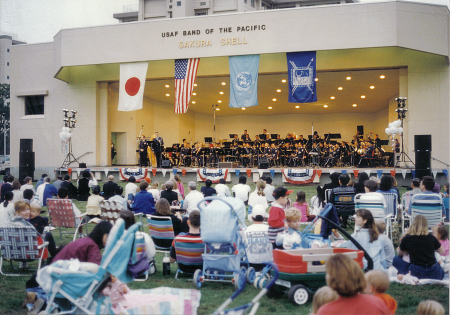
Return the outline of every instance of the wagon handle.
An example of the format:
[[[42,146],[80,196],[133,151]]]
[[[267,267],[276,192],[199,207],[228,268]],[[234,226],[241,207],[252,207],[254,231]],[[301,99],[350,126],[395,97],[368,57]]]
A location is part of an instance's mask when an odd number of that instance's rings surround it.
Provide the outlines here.
[[[349,234],[342,228],[329,219],[319,215],[318,217],[326,221],[330,224],[336,228],[354,244],[358,249],[363,251],[364,253],[364,259],[365,257],[368,263],[367,268],[367,270],[372,270],[373,268],[373,261],[372,259],[363,247]]]

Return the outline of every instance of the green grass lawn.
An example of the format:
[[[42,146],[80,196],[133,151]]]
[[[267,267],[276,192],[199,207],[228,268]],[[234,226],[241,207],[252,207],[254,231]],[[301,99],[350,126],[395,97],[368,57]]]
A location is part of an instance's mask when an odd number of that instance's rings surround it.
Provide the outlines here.
[[[449,308],[449,289],[441,286],[412,286],[393,283],[387,292],[397,300],[398,306],[397,314],[415,314],[417,306],[422,300],[432,299],[442,303],[448,314]],[[30,276],[14,277],[0,276],[0,314],[27,314],[21,307],[25,294],[25,283]],[[174,276],[177,268],[176,264],[171,264],[171,276],[162,276],[162,259],[164,254],[158,253],[156,257],[157,267],[156,274],[150,275],[148,280],[144,282],[134,282],[129,284],[130,289],[146,289],[164,286],[169,287],[195,289],[192,278],[183,274],[179,280],[175,280]],[[234,293],[234,286],[229,283],[221,283],[205,282],[200,290],[202,295],[200,306],[198,310],[198,314],[210,314],[224,301]],[[282,297],[277,299],[264,297],[260,300],[261,304],[257,314],[307,314],[311,312],[309,303],[303,306],[295,306],[288,302],[287,293]],[[252,285],[247,285],[243,293],[233,303],[231,307],[247,303],[260,292]],[[316,185],[300,186],[286,185],[289,189],[293,189],[295,194],[300,190],[305,191],[308,201],[316,192]],[[81,211],[85,211],[86,202],[74,201]],[[62,245],[70,242],[72,238],[70,235],[63,235]],[[58,245],[60,240],[58,230],[54,230],[53,234]],[[10,272],[9,262],[6,262],[5,269]],[[401,188],[399,192],[403,193],[407,189]],[[89,231],[91,231],[94,225],[90,224]],[[144,231],[148,232],[148,228],[144,225]],[[30,267],[37,266],[33,262]],[[125,186],[124,181],[119,184]],[[187,188],[187,181],[183,185]],[[255,185],[251,184],[253,190]],[[365,310],[361,310],[362,315]]]

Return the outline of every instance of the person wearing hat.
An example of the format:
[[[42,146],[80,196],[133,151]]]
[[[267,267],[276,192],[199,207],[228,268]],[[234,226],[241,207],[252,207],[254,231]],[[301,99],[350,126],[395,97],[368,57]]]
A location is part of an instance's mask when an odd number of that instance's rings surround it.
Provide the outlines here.
[[[254,223],[246,228],[246,232],[252,232],[254,231],[259,232],[263,232],[268,233],[269,226],[266,224],[264,224],[264,221],[267,220],[268,215],[265,209],[262,205],[255,205],[251,214],[248,215],[248,219]]]
[[[331,183],[329,183],[325,184],[323,188],[324,192],[329,189],[332,189],[340,186],[339,181],[339,176],[342,174],[338,172],[333,172],[335,173],[330,174]]]
[[[269,211],[269,216],[268,221],[269,227],[268,232],[269,236],[269,240],[273,245],[275,249],[276,247],[275,241],[278,234],[284,232],[285,220],[285,211],[286,207],[290,206],[290,201],[287,196],[293,192],[282,186],[274,190],[273,194],[275,201],[273,202]]]
[[[264,223],[268,215],[262,205],[255,205],[251,214],[249,214],[249,220],[253,221],[253,223],[245,229],[245,237],[248,241],[246,251],[247,249],[247,256],[249,264],[257,271],[261,271],[266,265],[264,262],[273,261],[272,252],[272,245],[268,241],[268,232],[269,226]]]

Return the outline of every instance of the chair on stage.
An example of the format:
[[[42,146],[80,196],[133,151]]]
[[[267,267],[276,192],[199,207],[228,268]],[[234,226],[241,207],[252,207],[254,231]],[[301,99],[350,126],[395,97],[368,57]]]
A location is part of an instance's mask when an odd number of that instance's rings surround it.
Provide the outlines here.
[[[76,239],[77,234],[80,227],[86,226],[86,234],[88,234],[88,227],[87,222],[83,221],[83,217],[87,214],[85,213],[78,217],[75,214],[73,208],[73,202],[69,199],[47,199],[48,211],[51,226],[59,228],[60,240],[61,245],[63,240],[62,237],[63,234],[74,234],[73,241]],[[62,228],[75,228],[75,231],[62,231]]]
[[[442,197],[438,194],[416,194],[412,197],[411,204],[411,215],[407,216],[403,219],[411,221],[419,214],[425,216],[427,220],[428,224],[428,228],[430,231],[432,227],[441,223],[444,221],[442,210],[443,206],[443,202]]]
[[[16,270],[13,265],[13,261],[29,262],[31,261],[38,260],[38,265],[37,270],[39,270],[41,266],[42,260],[47,258],[48,254],[46,247],[49,243],[43,241],[34,227],[30,226],[13,226],[9,227],[0,227],[0,246],[1,250],[0,263],[0,274],[7,276],[29,276],[29,273],[11,274],[13,273],[5,274],[3,271],[3,264],[4,260],[10,260],[11,269]],[[36,270],[32,270],[31,271],[36,272]]]

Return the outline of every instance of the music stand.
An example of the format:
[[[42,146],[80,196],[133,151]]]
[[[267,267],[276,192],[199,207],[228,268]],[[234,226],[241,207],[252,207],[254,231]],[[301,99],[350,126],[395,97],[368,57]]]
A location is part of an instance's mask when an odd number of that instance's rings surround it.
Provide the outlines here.
[[[236,134],[229,134],[229,136],[231,139],[235,139],[234,138]]]
[[[266,138],[266,134],[259,134],[260,141],[261,140],[269,140],[267,139]]]
[[[205,137],[204,139],[205,143],[212,143],[212,137]]]
[[[270,135],[272,140],[276,140],[278,136],[278,134],[272,134]]]

